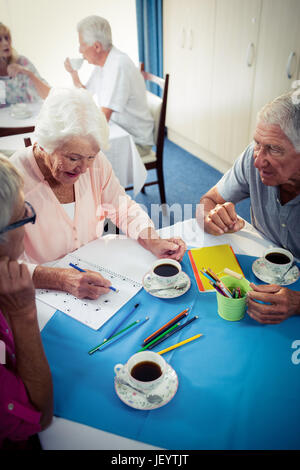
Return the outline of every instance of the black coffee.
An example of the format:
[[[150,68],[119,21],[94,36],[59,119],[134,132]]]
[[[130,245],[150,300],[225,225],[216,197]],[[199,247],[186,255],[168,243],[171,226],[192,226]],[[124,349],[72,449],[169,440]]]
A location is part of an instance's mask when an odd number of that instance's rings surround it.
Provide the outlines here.
[[[132,377],[140,381],[146,382],[155,380],[163,374],[159,365],[153,362],[148,361],[144,361],[137,364],[132,368],[131,373]]]
[[[174,276],[174,275],[178,274],[179,271],[177,267],[171,264],[169,264],[165,263],[167,264],[162,264],[154,268],[154,273],[159,276],[168,277]]]
[[[265,256],[268,261],[272,263],[279,264],[286,264],[290,262],[290,258],[284,254],[276,252],[271,252],[273,253],[270,253]]]

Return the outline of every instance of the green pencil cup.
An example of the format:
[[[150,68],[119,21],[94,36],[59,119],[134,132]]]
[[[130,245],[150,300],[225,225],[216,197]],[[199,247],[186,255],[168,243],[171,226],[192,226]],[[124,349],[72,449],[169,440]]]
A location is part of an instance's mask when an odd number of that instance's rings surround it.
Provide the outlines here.
[[[240,320],[244,317],[246,310],[246,295],[248,291],[252,290],[250,286],[248,280],[244,279],[239,280],[231,276],[225,276],[221,278],[222,283],[232,291],[232,289],[239,287],[241,290],[242,297],[237,299],[233,298],[228,298],[217,292],[218,314],[224,319],[230,321],[236,321]]]

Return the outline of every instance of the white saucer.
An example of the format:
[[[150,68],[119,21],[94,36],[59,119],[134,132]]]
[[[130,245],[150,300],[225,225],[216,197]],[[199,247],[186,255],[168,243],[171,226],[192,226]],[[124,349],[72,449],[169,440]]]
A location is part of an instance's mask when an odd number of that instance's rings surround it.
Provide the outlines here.
[[[168,288],[162,288],[154,292],[151,292],[152,289],[159,289],[161,286],[157,282],[157,280],[150,276],[150,279],[148,278],[149,274],[148,272],[144,277],[142,282],[145,290],[152,296],[165,299],[174,298],[181,296],[187,292],[191,286],[191,282],[189,276],[185,272],[181,272],[178,277],[176,284],[178,285],[182,284],[186,282],[186,286],[182,289]]]
[[[276,284],[284,286],[289,285],[297,281],[299,277],[299,268],[295,265],[281,278],[275,276],[268,272],[265,264],[263,258],[258,258],[253,262],[252,266],[252,270],[256,277],[266,283],[271,284]]]
[[[15,118],[18,119],[22,119],[27,118],[32,116],[32,112],[25,103],[18,103],[14,105],[11,105],[10,110],[10,115]]]
[[[119,384],[116,379],[116,376],[114,382],[115,390],[119,398],[127,405],[133,408],[141,410],[150,410],[158,408],[163,406],[167,404],[175,395],[177,391],[178,387],[178,378],[176,373],[174,369],[169,365],[166,372],[165,378],[162,383],[157,386],[154,390],[150,390],[149,394],[156,394],[162,396],[162,401],[158,404],[154,404],[150,403],[145,396],[125,385]]]

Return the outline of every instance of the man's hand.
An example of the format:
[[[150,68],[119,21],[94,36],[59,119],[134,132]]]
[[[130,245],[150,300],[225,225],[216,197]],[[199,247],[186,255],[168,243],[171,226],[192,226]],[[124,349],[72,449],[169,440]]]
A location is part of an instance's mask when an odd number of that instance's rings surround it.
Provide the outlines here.
[[[293,315],[300,314],[300,293],[278,285],[256,285],[251,283],[250,285],[254,291],[249,291],[247,295],[248,299],[247,301],[248,305],[248,314],[257,321],[264,324],[276,324],[281,322]],[[257,301],[264,302],[259,304]]]
[[[10,317],[24,316],[36,311],[35,302],[35,292],[34,285],[27,267],[25,264],[20,264],[16,261],[12,261],[7,257],[2,257],[0,260],[0,301],[1,309]]]
[[[204,216],[204,230],[208,233],[215,235],[221,235],[225,233],[233,233],[238,231],[242,229],[245,225],[245,221],[239,218],[236,213],[234,204],[230,202],[226,202],[223,204],[218,204]]]

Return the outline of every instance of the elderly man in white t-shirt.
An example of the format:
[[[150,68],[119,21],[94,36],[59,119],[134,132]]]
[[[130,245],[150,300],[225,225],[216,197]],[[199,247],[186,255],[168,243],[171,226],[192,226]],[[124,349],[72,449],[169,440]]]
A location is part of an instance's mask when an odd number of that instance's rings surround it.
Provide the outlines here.
[[[71,75],[75,86],[87,88],[92,94],[106,116],[107,120],[111,119],[131,134],[141,156],[146,155],[154,144],[153,137],[154,122],[147,105],[145,84],[142,75],[131,59],[124,53],[113,46],[111,29],[107,20],[98,16],[89,16],[78,23],[77,28],[79,35],[80,51],[85,59],[96,66],[85,86],[81,83],[77,71],[73,70],[68,58],[65,62],[65,68]]]

